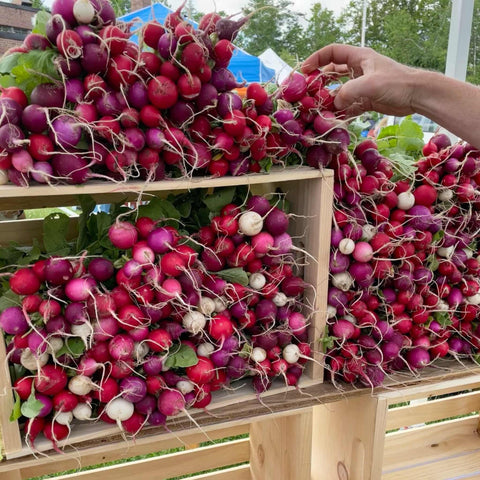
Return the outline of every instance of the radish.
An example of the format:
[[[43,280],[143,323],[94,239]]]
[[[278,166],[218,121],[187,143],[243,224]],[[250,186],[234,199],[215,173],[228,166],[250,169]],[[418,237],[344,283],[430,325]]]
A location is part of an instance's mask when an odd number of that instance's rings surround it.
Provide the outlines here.
[[[261,216],[257,213],[253,211],[248,211],[239,216],[239,231],[246,235],[253,237],[261,232],[263,228],[263,220]]]
[[[206,318],[204,314],[198,311],[192,311],[187,313],[183,316],[182,323],[183,327],[189,332],[195,335],[203,331],[207,322]],[[209,313],[213,313],[213,311]]]
[[[117,422],[120,428],[120,422],[127,420],[133,415],[134,411],[134,404],[122,398],[115,398],[107,403],[105,408],[105,412],[109,418]]]
[[[159,394],[157,404],[158,409],[163,415],[167,416],[176,416],[185,409],[185,399],[181,392],[177,390],[173,389],[164,390]]]

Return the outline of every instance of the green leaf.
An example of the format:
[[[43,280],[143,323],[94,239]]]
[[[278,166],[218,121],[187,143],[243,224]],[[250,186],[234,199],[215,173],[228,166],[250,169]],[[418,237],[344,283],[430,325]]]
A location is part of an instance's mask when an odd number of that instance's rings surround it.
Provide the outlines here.
[[[80,357],[84,352],[86,348],[84,341],[79,337],[70,337],[65,340],[64,344],[61,349],[58,350],[55,355],[58,357],[65,354],[71,356],[75,358]]]
[[[53,83],[60,80],[55,61],[58,56],[58,51],[54,48],[42,50],[31,50],[26,53],[20,53],[17,59],[17,64],[11,68],[9,73],[15,80],[16,85],[23,90],[29,97],[31,92],[38,84],[47,83]]]
[[[38,11],[34,18],[34,26],[32,30],[32,33],[42,34],[40,35],[46,36],[46,25],[49,20],[51,17],[50,13],[45,10]]]
[[[18,264],[21,265],[29,265],[33,263],[38,260],[41,256],[42,254],[42,250],[38,239],[34,238],[33,240],[31,249],[27,251],[24,257],[18,260]]]
[[[28,398],[21,406],[21,414],[28,418],[34,418],[38,416],[43,407],[43,403],[35,398],[33,390]]]
[[[262,171],[269,172],[271,169],[273,165],[273,161],[271,157],[267,157],[259,161]]]
[[[452,321],[449,313],[447,312],[434,312],[433,315],[436,321],[444,328],[448,327],[448,326],[452,325]]]
[[[139,217],[148,217],[154,220],[161,220],[170,219],[179,220],[182,216],[175,206],[168,200],[157,197],[153,199],[147,204],[141,205],[138,210]]]
[[[192,348],[187,345],[181,344],[177,350],[169,354],[165,362],[165,366],[168,368],[184,368],[198,364],[198,358],[195,352]]]
[[[10,74],[13,68],[18,64],[18,60],[21,54],[20,52],[16,53],[13,53],[9,55],[5,56],[3,56],[0,60],[0,73],[5,74]]]
[[[210,195],[206,196],[203,200],[204,203],[213,214],[219,213],[224,206],[232,202],[235,194],[235,187],[223,187],[217,189]]]
[[[15,402],[11,413],[9,418],[11,422],[13,422],[17,420],[22,416],[21,407],[21,401],[20,397],[16,391],[14,389]]]
[[[7,290],[0,298],[0,311],[2,311],[9,307],[13,306],[17,306],[21,305],[21,303],[20,296],[15,293],[11,290]]]
[[[191,212],[192,208],[192,202],[188,200],[186,200],[176,205],[176,209],[177,209],[181,217],[182,218],[186,218],[190,217]]]
[[[232,268],[219,271],[214,274],[218,276],[231,283],[237,283],[247,287],[249,279],[247,274],[244,269],[238,267],[236,268]]]
[[[432,243],[435,243],[440,241],[444,238],[445,234],[445,232],[444,230],[440,230],[436,232],[435,232],[432,237]]]
[[[49,215],[44,219],[43,226],[43,239],[46,253],[53,255],[59,255],[70,250],[66,238],[67,233],[70,222],[70,218],[65,214],[57,212]]]

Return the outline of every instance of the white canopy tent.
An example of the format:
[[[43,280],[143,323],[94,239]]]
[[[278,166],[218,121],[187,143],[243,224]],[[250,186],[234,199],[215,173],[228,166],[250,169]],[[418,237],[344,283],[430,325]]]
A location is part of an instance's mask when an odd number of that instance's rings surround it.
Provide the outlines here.
[[[293,69],[284,61],[279,57],[273,49],[269,48],[258,56],[263,64],[275,71],[275,82],[280,83],[291,73]]]

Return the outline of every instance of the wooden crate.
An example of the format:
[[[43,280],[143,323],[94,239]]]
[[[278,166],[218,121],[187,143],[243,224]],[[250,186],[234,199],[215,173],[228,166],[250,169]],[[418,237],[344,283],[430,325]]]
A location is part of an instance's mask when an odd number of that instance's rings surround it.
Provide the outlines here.
[[[322,171],[302,167],[292,169],[275,171],[268,173],[218,179],[172,180],[146,184],[138,182],[123,185],[105,184],[89,184],[81,186],[61,186],[53,188],[38,186],[22,189],[9,185],[0,187],[0,210],[15,208],[37,208],[51,206],[76,205],[80,194],[91,194],[98,203],[140,199],[147,200],[151,197],[177,191],[235,185],[249,185],[253,193],[264,193],[273,191],[279,186],[286,194],[291,206],[291,212],[296,214],[292,220],[290,234],[300,240],[302,246],[309,254],[308,263],[304,269],[304,279],[315,288],[309,289],[306,300],[313,308],[309,331],[309,339],[315,346],[314,362],[310,362],[301,382],[303,387],[323,382],[322,358],[319,341],[325,329],[326,317],[330,239],[333,192],[333,175],[331,171]],[[0,423],[3,440],[3,451],[7,459],[26,455],[31,452],[22,442],[17,422],[10,422],[9,418],[13,403],[12,394],[0,395]],[[13,241],[27,246],[33,237],[41,237],[41,221],[6,222],[0,234],[0,247]],[[93,437],[107,437],[117,432],[116,427],[106,424],[89,424],[75,429],[67,442],[76,443]],[[233,392],[217,392],[209,409],[216,411],[226,406],[256,397],[251,389],[243,388]],[[11,392],[11,383],[6,368],[4,344],[0,341],[0,360],[2,370],[0,376],[0,392]],[[287,388],[280,382],[264,395],[272,395]],[[51,448],[49,442],[39,442],[35,445],[40,451]]]
[[[375,394],[356,396],[326,405],[313,407],[313,449],[317,452],[313,457],[312,480],[336,479],[343,480],[434,480],[480,479],[480,440],[479,436],[480,384],[480,373],[478,367],[472,367],[471,371],[453,362],[453,367],[464,371],[461,377],[436,381],[424,381],[408,386],[398,385]]]

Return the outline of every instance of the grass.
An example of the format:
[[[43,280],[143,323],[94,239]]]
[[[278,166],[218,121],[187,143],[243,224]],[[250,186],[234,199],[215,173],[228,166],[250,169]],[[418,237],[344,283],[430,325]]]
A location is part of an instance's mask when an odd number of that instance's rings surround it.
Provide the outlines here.
[[[118,460],[95,465],[92,465],[81,468],[34,477],[29,478],[28,480],[43,480],[63,475],[72,475],[80,472],[87,471],[110,466],[119,465],[140,460],[181,452],[186,450],[185,447],[179,447],[177,448],[169,449],[151,453]],[[175,477],[171,477],[165,480],[179,480],[198,475],[234,467],[245,464],[246,462],[243,463],[223,466],[217,469],[204,470],[193,473]],[[241,435],[229,437],[211,442],[203,442],[198,445],[201,447],[209,446],[209,445],[227,442],[249,437],[247,433]]]
[[[37,209],[25,210],[25,217],[28,219],[42,219],[46,217],[52,213],[61,213],[65,214],[69,216],[74,216],[78,215],[78,211],[74,211],[73,209],[65,207],[60,208],[47,208]]]

